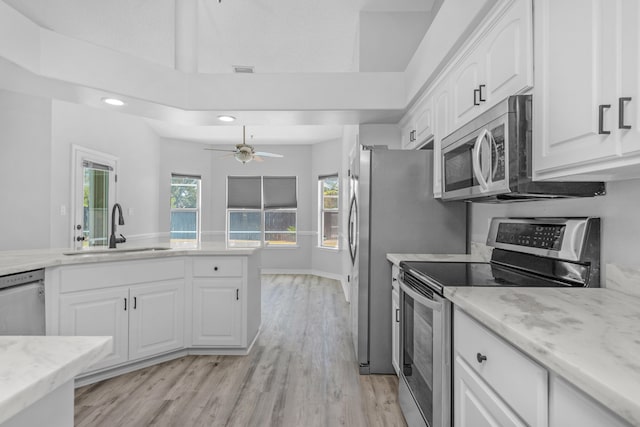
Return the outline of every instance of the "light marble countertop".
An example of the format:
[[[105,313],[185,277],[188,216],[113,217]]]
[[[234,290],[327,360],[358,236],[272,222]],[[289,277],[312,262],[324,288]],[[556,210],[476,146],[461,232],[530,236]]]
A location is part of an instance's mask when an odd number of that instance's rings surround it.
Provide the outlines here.
[[[605,289],[512,288],[451,287],[445,289],[445,296],[459,307],[550,370],[558,374],[632,424],[640,426],[640,298]]]
[[[55,336],[0,336],[0,424],[7,420],[57,388],[72,379],[92,364],[102,359],[111,352],[112,342],[112,337],[77,337]]]
[[[418,254],[396,253],[387,253],[387,260],[394,264],[399,265],[401,261],[418,261],[441,262],[485,262],[486,260],[481,255],[473,254]]]
[[[209,255],[218,256],[241,255],[251,255],[259,248],[226,248],[225,243],[204,243],[196,248],[171,248],[168,244],[148,245],[141,246],[122,244],[117,249],[112,249],[107,253],[90,250],[76,251],[82,255],[63,255],[67,253],[74,253],[72,249],[53,249],[6,251],[0,251],[0,275],[10,274],[54,266],[100,262],[158,258],[178,256],[204,256]],[[149,251],[128,252],[132,249],[139,249],[147,247],[157,248],[162,247],[170,249]]]

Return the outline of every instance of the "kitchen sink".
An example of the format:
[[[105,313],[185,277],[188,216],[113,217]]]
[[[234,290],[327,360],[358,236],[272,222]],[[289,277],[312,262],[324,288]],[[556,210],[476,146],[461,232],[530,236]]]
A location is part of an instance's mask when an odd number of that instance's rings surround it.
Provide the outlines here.
[[[63,253],[63,255],[70,256],[89,256],[94,255],[113,254],[130,253],[135,252],[147,252],[162,251],[172,249],[168,247],[140,247],[138,248],[112,249],[105,249],[95,250],[91,249],[68,252]]]

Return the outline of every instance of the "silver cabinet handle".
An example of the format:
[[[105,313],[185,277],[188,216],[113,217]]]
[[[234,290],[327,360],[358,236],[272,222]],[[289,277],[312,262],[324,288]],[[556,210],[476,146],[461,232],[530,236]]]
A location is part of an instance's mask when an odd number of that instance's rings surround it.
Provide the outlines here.
[[[598,133],[601,134],[609,134],[612,132],[608,131],[604,131],[604,110],[607,109],[611,108],[611,104],[601,104],[603,105],[599,105],[599,114]]]
[[[619,114],[619,129],[631,129],[631,125],[626,125],[624,124],[625,118],[624,119],[625,109],[625,102],[629,102],[633,99],[630,97],[620,97],[619,100],[618,110]]]

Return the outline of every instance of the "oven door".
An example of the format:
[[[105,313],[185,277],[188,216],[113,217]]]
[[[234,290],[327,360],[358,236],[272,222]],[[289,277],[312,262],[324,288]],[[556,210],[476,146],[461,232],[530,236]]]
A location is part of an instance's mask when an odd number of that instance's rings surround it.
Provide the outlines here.
[[[468,199],[476,197],[482,197],[505,193],[509,192],[508,160],[509,154],[507,147],[508,129],[508,114],[495,120],[455,141],[443,141],[442,158],[442,175],[443,188],[442,199],[447,200]]]
[[[400,369],[399,402],[408,424],[412,426],[423,426],[436,427],[449,426],[451,421],[451,303],[438,295],[423,291],[416,286],[402,280],[401,274],[400,287],[401,292],[400,353]]]

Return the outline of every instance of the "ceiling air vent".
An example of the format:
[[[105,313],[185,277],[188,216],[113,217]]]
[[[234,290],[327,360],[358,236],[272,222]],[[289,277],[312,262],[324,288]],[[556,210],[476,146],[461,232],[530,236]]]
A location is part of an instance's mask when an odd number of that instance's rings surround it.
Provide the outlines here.
[[[244,66],[234,65],[233,68],[234,73],[244,73],[249,74],[254,73],[254,67],[252,66]]]

